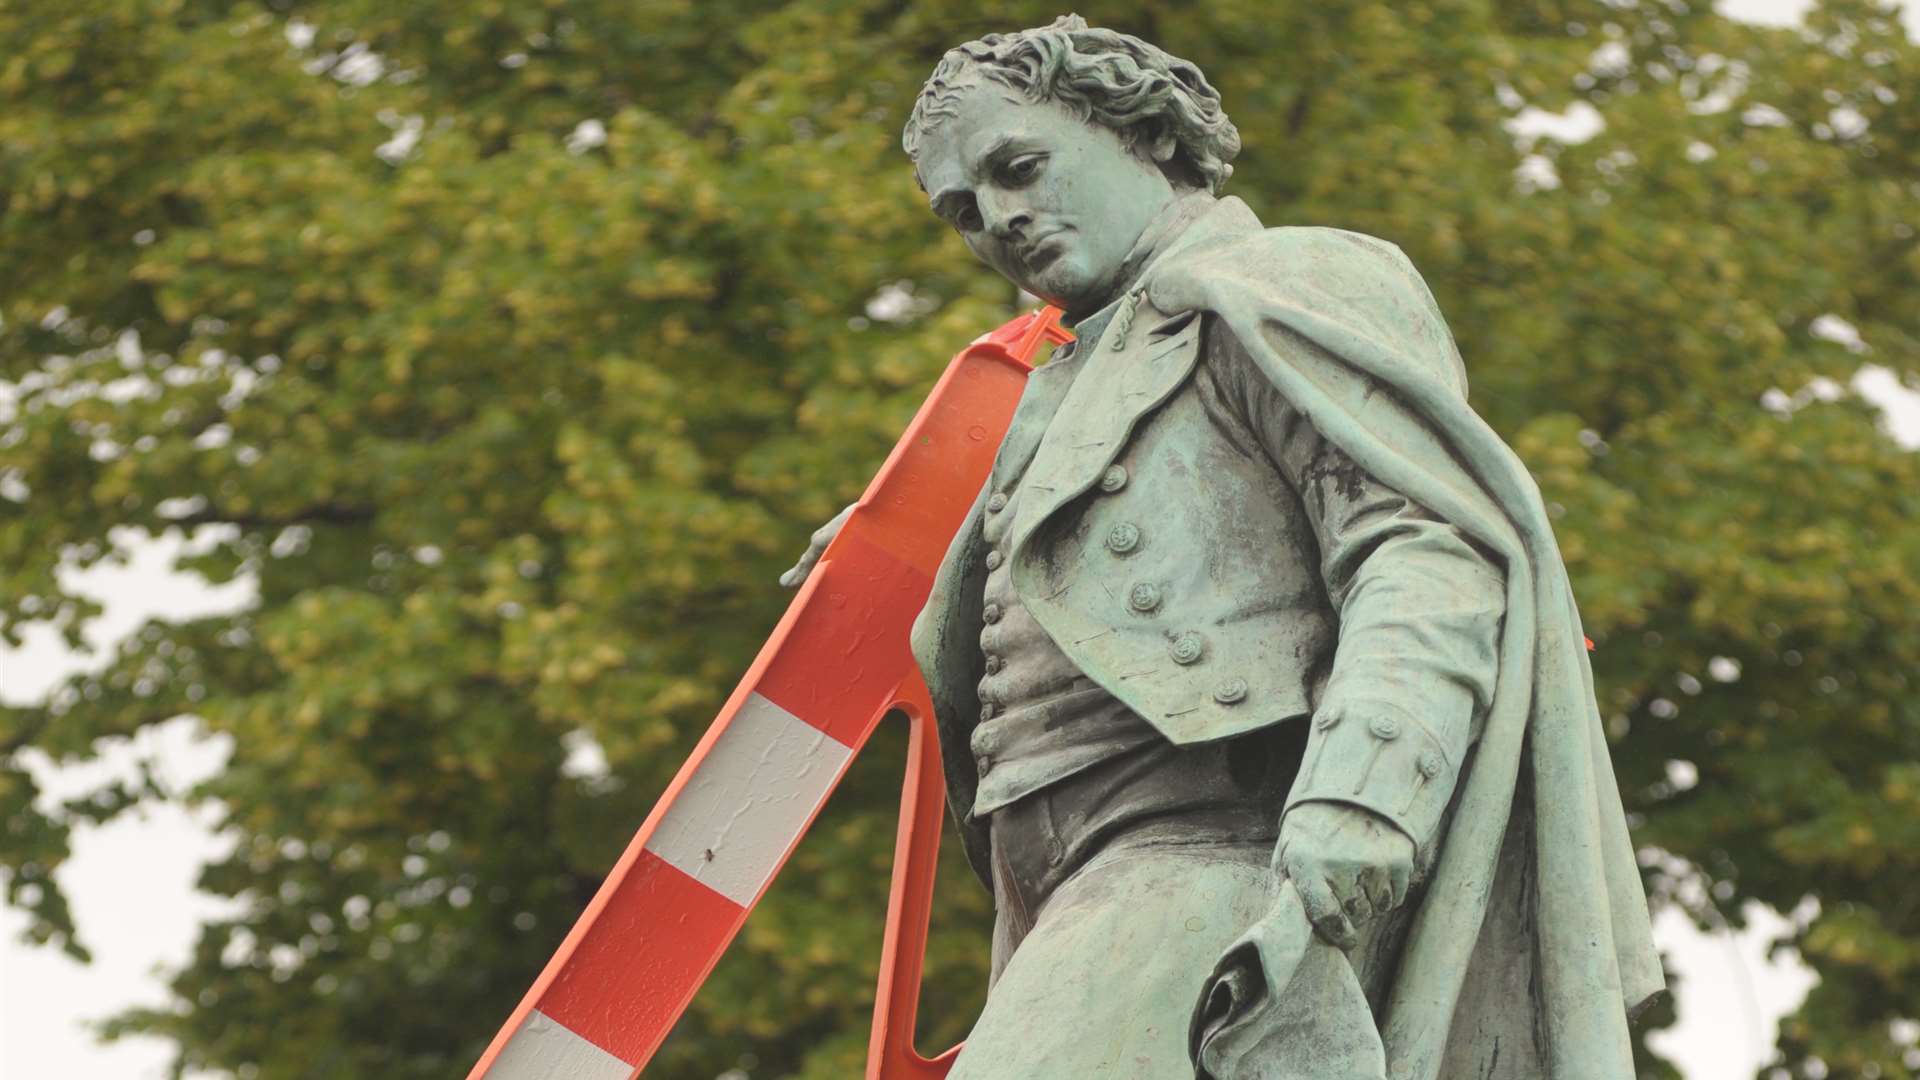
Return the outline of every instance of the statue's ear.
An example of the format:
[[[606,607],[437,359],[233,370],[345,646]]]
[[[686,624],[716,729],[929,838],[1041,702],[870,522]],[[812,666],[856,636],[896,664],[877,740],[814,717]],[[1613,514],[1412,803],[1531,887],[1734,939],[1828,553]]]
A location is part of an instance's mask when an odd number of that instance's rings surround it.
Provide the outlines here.
[[[1123,133],[1134,153],[1139,154],[1158,165],[1164,165],[1171,161],[1178,148],[1177,139],[1171,134],[1170,127],[1162,118],[1156,117],[1141,121]]]
[[[1163,125],[1157,125],[1155,129],[1148,132],[1143,142],[1152,160],[1157,163],[1164,164],[1172,160],[1178,148],[1178,139]]]

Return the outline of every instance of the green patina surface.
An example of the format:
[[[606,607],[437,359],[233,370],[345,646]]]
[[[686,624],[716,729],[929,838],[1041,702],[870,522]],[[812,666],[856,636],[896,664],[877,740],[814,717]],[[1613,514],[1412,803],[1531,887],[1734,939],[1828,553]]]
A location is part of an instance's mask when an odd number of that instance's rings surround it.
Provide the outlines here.
[[[970,44],[949,54],[921,96],[906,138],[934,210],[1007,279],[1065,308],[1084,332],[1070,363],[1035,373],[988,487],[1000,506],[1017,493],[1011,528],[983,527],[987,499],[955,542],[914,636],[945,735],[951,792],[978,871],[990,881],[1021,837],[973,809],[984,766],[968,736],[995,711],[979,684],[981,587],[1005,556],[1021,603],[1075,668],[1175,745],[1201,745],[1310,720],[1270,862],[1226,847],[1107,844],[1012,932],[988,1006],[954,1075],[969,1080],[1038,1075],[1277,1077],[1631,1077],[1627,1016],[1662,985],[1645,903],[1597,713],[1580,626],[1544,506],[1525,467],[1467,404],[1464,366],[1429,291],[1397,247],[1359,234],[1320,228],[1265,229],[1239,200],[1213,197],[1238,141],[1199,71],[1138,41],[1065,20],[1047,29]],[[1239,418],[1264,455],[1221,432],[1222,413]],[[1119,464],[1126,491],[1102,494],[1101,478]],[[1288,458],[1307,430],[1318,434],[1306,461]],[[1258,384],[1229,391],[1237,361]],[[1338,634],[1315,635],[1317,612]],[[1141,558],[1142,519],[1154,540]]]

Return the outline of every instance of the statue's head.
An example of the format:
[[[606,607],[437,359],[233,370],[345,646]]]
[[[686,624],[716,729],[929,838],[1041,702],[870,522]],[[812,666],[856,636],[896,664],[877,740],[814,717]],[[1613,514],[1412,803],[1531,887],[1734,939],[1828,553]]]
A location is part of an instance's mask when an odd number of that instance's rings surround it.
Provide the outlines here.
[[[1133,36],[1087,26],[1079,16],[1066,16],[1043,28],[985,37],[947,52],[922,90],[907,124],[902,141],[936,213],[954,226],[977,257],[1026,290],[1079,315],[1091,311],[1117,292],[1127,255],[1153,218],[1185,190],[1219,191],[1241,143],[1215,92],[1197,67]]]

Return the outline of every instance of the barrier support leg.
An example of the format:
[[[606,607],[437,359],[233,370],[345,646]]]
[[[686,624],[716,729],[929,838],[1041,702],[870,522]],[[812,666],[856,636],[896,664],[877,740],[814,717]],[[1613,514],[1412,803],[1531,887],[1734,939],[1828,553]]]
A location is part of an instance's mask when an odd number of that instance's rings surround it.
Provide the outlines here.
[[[945,808],[942,766],[931,704],[923,682],[915,672],[902,687],[898,706],[909,722],[907,758],[868,1063],[865,1080],[943,1080],[960,1049],[957,1046],[930,1060],[914,1049],[914,1033]]]

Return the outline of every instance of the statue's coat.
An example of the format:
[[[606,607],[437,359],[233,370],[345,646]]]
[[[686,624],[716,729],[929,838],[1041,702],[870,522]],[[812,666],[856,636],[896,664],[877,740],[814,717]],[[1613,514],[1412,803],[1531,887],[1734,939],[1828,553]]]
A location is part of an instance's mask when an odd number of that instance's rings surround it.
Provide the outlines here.
[[[1544,1072],[1556,1080],[1633,1076],[1626,1017],[1664,985],[1638,872],[1597,711],[1579,617],[1540,494],[1523,464],[1467,403],[1464,367],[1432,295],[1400,249],[1372,237],[1326,228],[1262,228],[1243,202],[1229,197],[1190,227],[1141,274],[1149,305],[1161,312],[1200,312],[1212,333],[1230,333],[1319,432],[1373,476],[1440,515],[1498,557],[1506,572],[1507,605],[1501,631],[1497,683],[1411,926],[1380,1024],[1392,1080],[1430,1080],[1462,1065],[1460,1035],[1506,1028],[1497,1013],[1515,1006],[1487,988],[1511,983],[1518,963],[1535,1001]],[[966,738],[977,714],[980,532],[978,504],[950,551],[914,632],[914,649],[936,703],[952,799],[974,868],[986,878],[986,825],[967,820],[976,781]],[[1050,623],[1044,601],[1034,614],[1077,663],[1082,659]],[[1176,742],[1234,734],[1231,730],[1166,731]],[[1292,971],[1268,967],[1269,993],[1279,994]],[[1016,549],[1041,521],[1016,522]],[[1099,681],[1102,665],[1090,660],[1080,668]]]

